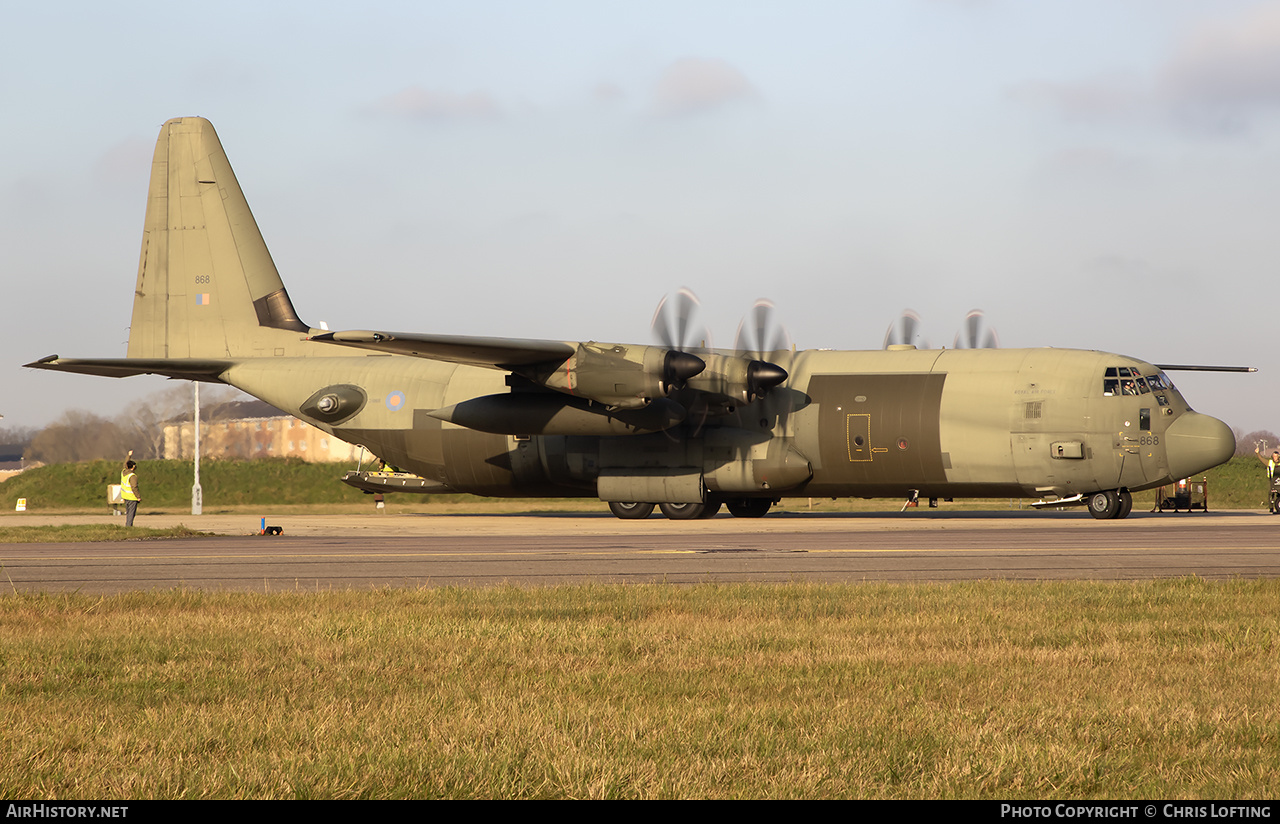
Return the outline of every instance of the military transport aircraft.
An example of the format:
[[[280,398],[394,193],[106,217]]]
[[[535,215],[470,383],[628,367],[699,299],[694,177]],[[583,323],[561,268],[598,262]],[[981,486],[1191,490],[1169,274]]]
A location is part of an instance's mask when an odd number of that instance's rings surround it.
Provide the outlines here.
[[[1126,516],[1134,493],[1219,465],[1234,454],[1234,438],[1226,423],[1191,410],[1160,365],[1097,351],[986,348],[923,350],[906,344],[873,351],[797,351],[770,338],[764,320],[731,351],[689,346],[676,332],[662,346],[314,329],[298,317],[211,123],[201,118],[179,118],[162,126],[154,157],[126,359],[42,358],[30,367],[116,377],[146,374],[230,384],[423,478],[417,491],[458,491],[490,496],[580,496],[601,498],[621,518],[646,518],[657,505],[669,519],[706,518],[725,504],[734,516],[759,517],[782,497],[1031,497],[1047,503],[1086,505],[1099,520]]]

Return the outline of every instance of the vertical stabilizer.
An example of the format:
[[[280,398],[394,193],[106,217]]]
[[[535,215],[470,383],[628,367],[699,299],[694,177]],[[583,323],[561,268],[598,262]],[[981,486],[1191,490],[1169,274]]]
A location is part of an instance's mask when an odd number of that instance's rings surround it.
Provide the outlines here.
[[[309,327],[298,318],[211,123],[203,118],[181,118],[168,121],[162,128],[154,154],[128,350],[130,358],[229,358],[300,354],[300,340]]]

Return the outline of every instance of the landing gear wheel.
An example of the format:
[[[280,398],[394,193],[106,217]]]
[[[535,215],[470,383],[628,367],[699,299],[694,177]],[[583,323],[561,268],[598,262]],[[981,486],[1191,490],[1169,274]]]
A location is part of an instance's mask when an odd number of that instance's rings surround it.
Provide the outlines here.
[[[1090,513],[1095,519],[1104,520],[1116,518],[1122,504],[1118,490],[1107,490],[1094,493],[1088,500],[1088,508]]]
[[[729,513],[735,517],[742,518],[759,518],[765,516],[771,507],[772,501],[767,498],[747,498],[743,499],[730,500],[726,502]]]
[[[719,501],[713,501],[706,503],[660,503],[659,507],[664,515],[671,520],[688,520],[709,518],[718,512],[721,505]]]
[[[609,506],[610,510],[617,518],[631,520],[632,519],[645,519],[651,514],[654,508],[654,504],[650,503],[624,502],[609,502]]]
[[[1127,490],[1123,490],[1119,493],[1120,497],[1120,505],[1115,518],[1120,519],[1126,518],[1131,512],[1133,504],[1133,500],[1131,494]]]

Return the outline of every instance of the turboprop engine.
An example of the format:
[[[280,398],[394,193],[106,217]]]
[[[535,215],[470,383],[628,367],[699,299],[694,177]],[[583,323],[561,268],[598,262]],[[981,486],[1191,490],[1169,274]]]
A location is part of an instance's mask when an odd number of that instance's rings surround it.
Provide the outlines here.
[[[745,405],[762,398],[773,388],[785,381],[788,377],[787,371],[773,363],[744,356],[709,354],[705,356],[707,368],[688,382],[690,388],[706,393],[705,401],[712,407],[719,406],[730,412],[734,407]]]
[[[552,368],[540,367],[517,371],[532,382],[563,393],[604,404],[610,411],[640,409],[680,388],[707,367],[702,359],[686,352],[656,346],[633,346],[589,342],[579,344],[573,355]]]

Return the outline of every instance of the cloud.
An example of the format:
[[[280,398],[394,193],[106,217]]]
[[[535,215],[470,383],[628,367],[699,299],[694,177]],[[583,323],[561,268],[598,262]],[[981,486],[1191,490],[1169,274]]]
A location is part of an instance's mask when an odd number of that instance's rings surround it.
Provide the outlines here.
[[[759,93],[741,72],[724,61],[693,58],[684,58],[669,65],[655,85],[653,93],[653,109],[659,116],[685,116],[714,110],[730,104],[759,98]]]
[[[1280,8],[1272,5],[1250,9],[1236,19],[1203,25],[1180,44],[1159,76],[1158,87],[1176,114],[1201,122],[1239,128],[1258,110],[1280,110]]]
[[[1246,130],[1256,118],[1280,110],[1280,6],[1255,7],[1234,18],[1205,23],[1188,33],[1173,47],[1168,57],[1144,75],[1116,75],[1064,82],[1046,81],[1026,84],[1010,91],[1010,97],[1018,102],[1045,105],[1071,120],[1114,123],[1147,120],[1172,122],[1201,131],[1232,133]]]
[[[1047,105],[1068,119],[1088,121],[1115,120],[1129,116],[1150,106],[1150,91],[1139,80],[1127,77],[1109,77],[1068,83],[1058,83],[1046,81],[1025,84],[1010,91],[1010,97],[1016,101]]]
[[[434,121],[482,120],[500,116],[503,112],[489,94],[479,91],[460,95],[449,92],[426,89],[415,85],[375,102],[371,108],[374,112]]]

